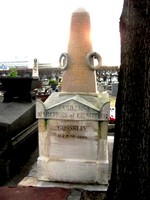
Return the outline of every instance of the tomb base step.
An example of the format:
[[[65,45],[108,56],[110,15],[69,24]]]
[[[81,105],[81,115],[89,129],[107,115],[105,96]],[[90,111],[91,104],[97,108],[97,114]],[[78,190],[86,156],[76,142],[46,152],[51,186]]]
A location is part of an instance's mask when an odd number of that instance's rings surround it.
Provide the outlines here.
[[[38,180],[46,181],[63,182],[75,183],[98,184],[108,184],[109,170],[109,166],[108,162],[104,161],[100,161],[94,160],[95,161],[84,160],[66,159],[62,160],[64,159],[51,160],[44,157],[39,157],[37,163],[38,176]]]

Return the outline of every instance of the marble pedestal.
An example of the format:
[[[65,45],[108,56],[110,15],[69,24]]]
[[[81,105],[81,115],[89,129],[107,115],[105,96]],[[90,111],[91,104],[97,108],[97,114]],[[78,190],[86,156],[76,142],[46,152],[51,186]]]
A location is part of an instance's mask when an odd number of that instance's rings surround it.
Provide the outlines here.
[[[108,184],[109,167],[108,154],[108,145],[107,138],[109,114],[109,104],[107,95],[94,96],[86,95],[64,95],[60,93],[53,93],[44,103],[37,99],[36,108],[36,117],[38,118],[39,138],[39,155],[37,163],[38,175],[38,180],[48,181],[78,183],[89,183]]]

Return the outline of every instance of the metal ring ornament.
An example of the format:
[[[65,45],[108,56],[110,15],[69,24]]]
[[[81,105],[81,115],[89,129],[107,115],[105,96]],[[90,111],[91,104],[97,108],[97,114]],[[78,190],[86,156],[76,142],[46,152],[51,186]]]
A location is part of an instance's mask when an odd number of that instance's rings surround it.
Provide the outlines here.
[[[86,59],[86,64],[91,70],[95,70],[99,69],[102,65],[102,59],[100,55],[96,52],[91,52],[87,54]],[[94,59],[97,59],[98,63],[95,67],[91,62],[93,59]]]
[[[69,57],[67,53],[62,53],[60,56],[59,61],[60,67],[61,69],[66,70],[68,68],[69,62]],[[63,62],[63,66],[62,64]]]

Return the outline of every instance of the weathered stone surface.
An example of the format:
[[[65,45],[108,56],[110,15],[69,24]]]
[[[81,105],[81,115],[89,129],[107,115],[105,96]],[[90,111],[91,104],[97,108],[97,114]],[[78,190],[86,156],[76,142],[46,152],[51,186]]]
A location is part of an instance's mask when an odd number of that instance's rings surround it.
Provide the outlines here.
[[[91,93],[95,93],[97,89],[96,86],[96,76],[95,71],[90,70],[86,65],[85,62],[86,57],[88,53],[92,51],[91,33],[90,18],[89,14],[87,11],[83,10],[76,10],[72,15],[70,31],[70,37],[68,46],[69,64],[68,68],[65,72],[63,76],[62,88],[62,92],[80,92]]]
[[[70,37],[68,48],[68,54],[63,53],[60,58],[60,66],[64,68],[65,72],[63,75],[62,89],[60,93],[54,93],[50,95],[48,99],[44,103],[37,99],[36,110],[36,116],[39,122],[39,155],[37,163],[38,169],[38,179],[45,181],[55,181],[77,183],[108,184],[109,170],[108,147],[107,138],[109,115],[110,109],[108,95],[97,93],[97,87],[95,69],[93,66],[95,57],[95,54],[91,54],[92,46],[90,35],[90,18],[89,13],[82,9],[80,9],[72,14]],[[87,65],[87,54],[89,63]],[[98,67],[99,67],[101,63],[100,61]]]
[[[60,93],[52,93],[52,94],[44,103],[44,104],[39,100],[37,100],[36,116],[37,118],[54,119],[84,120],[99,120],[108,121],[109,119],[109,113],[110,111],[108,97],[106,94],[101,94],[100,96],[80,95],[63,95]]]
[[[19,186],[28,186],[45,187],[56,187],[73,188],[80,188],[84,190],[93,191],[99,191],[97,192],[105,191],[106,193],[108,185],[109,184],[104,185],[96,184],[80,184],[76,183],[76,184],[61,182],[43,181],[38,180],[38,178],[37,161],[32,167],[32,168],[27,177],[24,178],[19,184]],[[110,179],[112,164],[112,155],[114,139],[114,136],[108,136],[107,138],[108,142],[108,146],[109,154],[108,152],[109,158],[109,179]]]
[[[108,167],[108,163],[103,163],[99,161],[78,160],[79,159],[73,160],[75,159],[65,160],[50,160],[48,161],[41,157],[39,158],[38,159],[38,178],[39,180],[50,181],[55,181],[77,183],[93,183],[104,184],[108,184],[108,173],[109,175]],[[45,170],[44,172],[42,171]]]
[[[53,93],[44,103],[37,99],[36,117],[39,118],[39,148],[38,169],[38,180],[53,181],[75,182],[84,183],[92,183],[107,184],[109,173],[108,148],[107,137],[109,113],[109,104],[107,96],[101,94],[100,98],[91,96],[73,95],[64,96],[58,93]]]

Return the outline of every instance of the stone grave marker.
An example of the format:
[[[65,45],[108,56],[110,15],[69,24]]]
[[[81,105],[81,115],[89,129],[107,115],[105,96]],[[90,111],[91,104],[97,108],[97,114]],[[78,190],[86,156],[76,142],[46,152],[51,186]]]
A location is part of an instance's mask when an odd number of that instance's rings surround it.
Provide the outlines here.
[[[108,184],[109,168],[107,134],[108,130],[109,112],[110,108],[108,95],[105,93],[98,93],[96,86],[96,77],[95,70],[101,66],[101,58],[99,54],[92,51],[92,45],[90,37],[90,17],[88,12],[83,9],[79,9],[72,14],[70,37],[68,48],[68,53],[62,53],[60,57],[60,65],[65,71],[63,79],[61,92],[52,93],[44,103],[38,99],[36,103],[36,118],[38,119],[39,137],[39,155],[37,163],[38,171],[38,180],[64,182],[77,183]],[[94,64],[94,59],[97,59],[98,63],[96,67]]]

